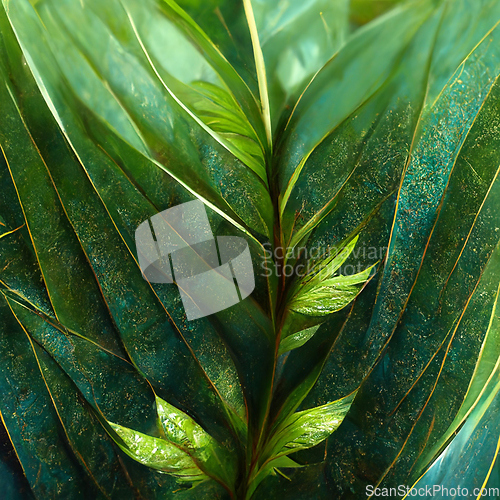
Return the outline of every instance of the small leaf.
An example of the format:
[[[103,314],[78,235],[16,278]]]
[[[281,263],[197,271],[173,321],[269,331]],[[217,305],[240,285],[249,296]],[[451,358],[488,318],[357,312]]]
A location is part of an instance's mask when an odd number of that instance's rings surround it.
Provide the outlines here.
[[[335,273],[349,257],[353,251],[358,239],[358,234],[347,244],[339,250],[330,251],[328,257],[322,261],[316,263],[307,275],[292,288],[291,295],[295,297],[298,293],[302,293],[311,290],[321,284],[321,282],[333,276]]]
[[[245,115],[229,92],[209,82],[194,81],[189,86],[177,81],[163,70],[158,69],[162,78],[175,95],[186,105],[188,109],[210,129],[213,136],[239,159],[255,172],[263,181],[267,183],[264,154],[257,135],[249,123]]]
[[[157,410],[160,423],[168,441],[180,447],[185,450],[191,450],[196,457],[203,461],[207,459],[209,455],[207,451],[214,440],[191,418],[167,402],[156,396]]]
[[[352,253],[358,240],[358,236],[356,236],[344,247],[340,251],[317,264],[313,269],[311,273],[313,276],[308,284],[315,285],[319,284],[324,280],[334,275],[334,274],[344,263]]]
[[[190,417],[156,395],[157,412],[166,440],[186,452],[189,456],[193,457],[204,471],[209,475],[217,478],[226,484],[231,484],[234,482],[235,474],[233,463],[225,449],[221,446],[198,424]]]
[[[309,340],[311,339],[318,329],[320,325],[315,326],[311,327],[283,338],[280,344],[279,351],[279,355],[302,346]]]
[[[362,286],[368,279],[374,266],[371,266],[363,271],[353,275],[345,276],[341,275],[334,278],[325,280],[319,285],[313,288],[307,285],[297,295],[292,301],[289,307],[292,310],[306,315],[315,316],[324,316],[341,310],[354,300],[361,290]]]
[[[108,421],[108,423],[118,436],[109,433],[119,447],[133,459],[147,466],[175,476],[181,482],[189,482],[196,483],[211,477],[223,485],[232,487],[235,479],[235,470],[233,464],[229,459],[229,454],[198,424],[190,417],[167,402],[156,396],[157,411],[164,438],[158,438],[144,434]]]
[[[281,456],[265,463],[258,471],[251,482],[246,498],[248,499],[252,498],[253,493],[264,479],[270,475],[276,475],[277,472],[282,475],[288,479],[283,473],[279,471],[279,468],[298,468],[303,466],[297,463],[288,457],[286,456]]]
[[[270,456],[283,456],[304,449],[310,448],[318,444],[327,438],[338,428],[349,410],[354,400],[357,390],[349,395],[336,401],[311,409],[295,413],[291,415],[278,427],[273,438],[270,442],[268,448]]]
[[[115,439],[119,447],[132,458],[149,467],[168,473],[177,477],[179,481],[197,482],[206,479],[207,476],[199,469],[191,457],[177,446],[167,441],[144,434],[108,421],[111,427],[121,439],[122,443]]]
[[[269,442],[263,454],[262,464],[250,481],[251,486],[246,498],[250,498],[257,487],[267,476],[274,475],[278,468],[290,468],[303,467],[286,456],[299,450],[313,447],[325,439],[338,428],[350,408],[356,394],[354,392],[346,397],[319,407],[292,414],[279,425],[273,437]]]

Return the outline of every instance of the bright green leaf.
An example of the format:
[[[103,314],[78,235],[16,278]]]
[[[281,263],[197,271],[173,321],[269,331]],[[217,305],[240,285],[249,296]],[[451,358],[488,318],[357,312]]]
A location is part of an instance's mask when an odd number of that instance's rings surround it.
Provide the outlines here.
[[[122,440],[115,440],[122,450],[135,460],[147,466],[173,475],[181,481],[194,482],[205,480],[207,476],[199,469],[193,459],[185,452],[177,446],[162,439],[149,436],[111,422],[108,422],[111,427]]]
[[[313,337],[319,326],[311,327],[283,338],[280,343],[279,352],[280,355],[293,349],[300,347]]]

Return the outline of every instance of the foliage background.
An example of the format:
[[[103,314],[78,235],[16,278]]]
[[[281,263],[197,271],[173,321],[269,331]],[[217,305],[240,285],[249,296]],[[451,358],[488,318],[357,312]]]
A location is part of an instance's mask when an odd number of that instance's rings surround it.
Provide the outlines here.
[[[298,499],[359,498],[367,485],[432,484],[498,487],[498,399],[499,167],[500,2],[493,0],[408,1],[374,20],[396,2],[343,1],[292,3],[283,18],[282,2],[252,2],[267,76],[265,93],[242,3],[232,1],[100,2],[3,0],[0,12],[0,108],[0,281],[1,291],[0,378],[2,423],[10,438],[1,449],[0,481],[7,498],[228,498],[220,484],[209,480],[191,490],[124,455],[105,431],[106,420],[158,436],[155,394],[187,413],[233,454],[244,453],[230,431],[232,418],[248,419],[249,434],[258,434],[265,422],[299,408],[304,411],[358,392],[346,419],[330,439],[292,456],[297,463],[310,465],[267,477],[253,497]],[[265,256],[263,245],[341,246],[360,233],[359,248],[388,247],[386,258],[352,306],[328,317],[307,343],[275,361],[276,317],[287,308],[287,292],[294,283],[259,277],[253,299],[194,324],[186,323],[176,290],[144,282],[136,262],[134,232],[139,223],[165,208],[199,197],[206,201],[215,234],[246,235],[257,267]],[[284,334],[291,335],[312,324],[309,317],[297,317]],[[359,252],[349,262],[366,267],[375,263]],[[273,401],[267,400],[274,377]]]

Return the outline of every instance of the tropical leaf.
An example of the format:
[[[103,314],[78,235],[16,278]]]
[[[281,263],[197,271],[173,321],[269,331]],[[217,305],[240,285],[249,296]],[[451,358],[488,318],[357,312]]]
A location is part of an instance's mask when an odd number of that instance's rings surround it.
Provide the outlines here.
[[[301,449],[311,448],[324,440],[338,428],[348,411],[355,397],[355,393],[341,399],[316,408],[295,413],[286,419],[277,429],[273,438],[268,445],[269,449],[268,453],[270,457],[290,454]]]
[[[205,431],[190,417],[160,398],[156,397],[156,402],[159,422],[161,426],[163,437],[159,438],[147,435],[108,421],[111,430],[110,434],[120,448],[132,458],[147,466],[172,475],[181,482],[196,483],[207,480],[211,477],[217,480],[225,488],[229,491],[235,490],[232,481],[235,476],[232,463],[224,455],[224,451],[209,434]]]
[[[15,24],[18,35],[34,62],[34,75],[42,89],[46,89],[45,97],[50,106],[59,110],[55,116],[66,137],[71,136],[70,144],[79,151],[88,151],[88,134],[81,131],[82,125],[75,117],[83,104],[113,127],[125,140],[151,159],[160,168],[164,169],[192,193],[208,202],[221,213],[232,212],[231,206],[242,202],[268,205],[264,210],[257,209],[250,227],[266,235],[272,225],[272,210],[269,196],[261,179],[248,170],[207,132],[193,116],[188,114],[175,97],[166,89],[151,65],[126,12],[120,3],[109,4],[115,8],[98,11],[104,20],[91,9],[79,11],[80,3],[67,0],[64,23],[57,23],[56,19],[63,14],[64,5],[59,4],[53,13],[49,2],[37,5],[41,10],[36,12],[28,1],[8,5],[10,19],[24,19],[19,25]],[[235,182],[248,191],[248,196],[243,199],[223,187]],[[121,65],[122,52],[130,43],[127,70],[128,82],[124,84],[124,69]],[[118,18],[122,20],[121,26],[126,27],[126,37],[118,38],[111,29]],[[141,99],[126,97],[130,89],[140,89]],[[97,92],[89,94],[81,84],[89,80]],[[82,24],[85,19],[91,39],[83,35]],[[62,78],[69,83],[63,90],[57,83]],[[241,206],[240,214],[247,220],[249,211]],[[213,161],[225,163],[224,169],[214,168]],[[81,35],[79,40],[68,39],[68,30],[73,35]],[[109,26],[105,24],[106,16],[112,15],[113,23]],[[107,46],[107,59],[102,58],[102,46]],[[67,62],[75,60],[81,63],[76,66]],[[43,84],[40,78],[41,73],[45,74]],[[46,26],[51,26],[49,37]],[[240,220],[233,211],[232,216]],[[75,127],[81,130],[76,134]]]
[[[251,478],[251,486],[247,495],[252,494],[266,477],[273,474],[275,470],[279,472],[279,468],[293,469],[301,466],[287,457],[289,455],[303,449],[308,449],[320,443],[329,437],[340,425],[351,405],[356,394],[352,394],[341,399],[313,409],[295,413],[290,416],[274,429],[272,437],[266,445],[262,454],[260,462],[256,465],[254,474]]]
[[[378,453],[376,460],[380,466],[374,474],[378,478],[375,484],[404,484],[426,444],[427,437],[438,420],[441,425],[449,425],[454,402],[449,396],[449,388],[435,393],[440,384],[446,384],[444,367],[455,350],[477,357],[477,340],[462,345],[459,327],[498,239],[495,229],[497,170],[489,155],[495,147],[483,133],[492,121],[496,102],[496,75],[480,70],[485,79],[485,87],[473,85],[473,94],[479,101],[472,100],[464,77],[453,77],[450,83],[451,98],[445,88],[440,98],[422,117],[421,132],[399,193],[398,209],[392,234],[386,269],[366,338],[373,338],[378,343],[392,330],[397,341],[390,344],[377,368],[363,386],[356,403],[363,401],[361,418],[354,404],[352,418],[360,424],[374,393],[380,394],[383,386],[384,396],[376,404],[388,404],[382,411],[387,415],[384,427],[393,444],[383,448],[384,463]],[[440,163],[437,159],[430,160],[426,131],[430,134],[431,142],[435,145],[440,126],[436,119],[441,103],[449,140],[456,141],[455,146],[444,145],[434,150],[443,156],[443,178],[440,191],[435,191],[439,177],[428,178]],[[497,60],[489,40],[496,35],[494,30],[463,64],[473,66],[485,49],[491,56],[494,65]],[[472,164],[476,166],[482,189],[463,193],[464,177]],[[466,390],[471,372],[454,370],[455,385],[462,394]],[[468,123],[462,107],[454,129],[450,122],[450,97],[457,111],[461,104],[472,111]],[[424,178],[432,185],[432,190],[424,189],[429,201],[419,210],[411,210],[417,195],[420,200]],[[421,260],[410,262],[412,251],[404,251],[404,262],[398,262],[403,256],[402,249],[416,242]],[[488,161],[479,153],[471,155],[477,148],[478,141],[482,141],[478,151],[484,151]],[[337,450],[349,449],[340,437]],[[411,228],[415,223],[421,229],[415,233]],[[387,439],[379,435],[366,441]],[[432,120],[432,125],[424,125],[427,119]],[[456,86],[459,80],[464,83],[464,87]],[[426,331],[433,331],[433,336],[427,336]],[[435,196],[434,206],[428,203]],[[407,288],[402,287],[407,279]]]
[[[298,285],[290,290],[291,298],[288,306],[290,310],[306,315],[315,316],[324,316],[339,311],[353,301],[361,290],[361,286],[366,283],[374,267],[372,266],[359,273],[348,275],[341,275],[333,277],[335,273],[349,257],[353,251],[358,238],[356,236],[351,242],[338,252],[320,261]]]
[[[2,421],[0,429],[1,443],[2,441],[1,452],[0,474],[1,474],[4,495],[7,497],[13,497],[17,495],[18,498],[27,499],[32,499],[34,498],[15,453],[4,425]]]
[[[409,0],[382,15],[389,3],[353,1],[167,0],[84,0],[2,0],[0,11],[0,321],[0,415],[8,437],[9,458],[1,454],[0,475],[7,495],[23,498],[159,498],[239,500],[356,498],[402,484],[480,487],[497,487],[497,462],[499,234],[500,4],[495,0]],[[204,241],[192,244],[201,220],[183,220],[180,229],[166,216],[161,220],[190,253],[164,255],[159,214],[195,200],[204,217]],[[193,320],[182,300],[198,301],[185,282],[200,271],[203,281],[216,274],[220,287],[207,290],[206,303],[217,304],[227,286],[238,299],[232,306]],[[173,277],[159,284],[145,269],[138,228],[146,228],[150,247]],[[245,271],[223,245],[235,237],[245,246]]]
[[[171,474],[179,480],[194,483],[207,479],[207,476],[199,469],[194,461],[187,453],[165,440],[149,436],[113,423],[109,422],[111,429],[116,432],[123,444],[119,445],[121,449],[135,460],[137,460],[149,467]]]
[[[273,133],[279,133],[280,124],[298,96],[304,89],[313,75],[334,55],[347,38],[349,33],[349,2],[342,0],[327,1],[321,0],[309,0],[305,2],[288,2],[281,0],[264,1],[260,0],[253,0],[247,3],[252,9],[256,33],[262,53],[267,81],[267,88]],[[254,58],[250,31],[243,3],[220,0],[202,1],[182,0],[178,2],[209,35],[257,95],[258,91],[257,65]]]
[[[494,294],[494,303],[487,331],[482,344],[481,349],[464,401],[451,425],[421,460],[424,467],[433,461],[432,465],[413,486],[417,491],[421,488],[439,486],[441,493],[446,493],[445,489],[460,488],[473,494],[474,490],[481,491],[486,488],[482,496],[494,495],[494,488],[498,488],[498,480],[495,473],[499,449],[498,442],[497,415],[499,386],[498,381],[499,354],[498,331],[499,322],[498,305],[498,287]],[[498,246],[485,272],[492,277],[492,283],[499,283],[499,250]],[[466,466],[470,463],[474,464],[473,470]],[[448,443],[441,453],[438,452]]]
[[[288,336],[283,338],[280,342],[279,355],[284,354],[284,353],[302,346],[303,345],[314,336],[320,325],[317,325],[303,330],[297,333],[294,333]]]

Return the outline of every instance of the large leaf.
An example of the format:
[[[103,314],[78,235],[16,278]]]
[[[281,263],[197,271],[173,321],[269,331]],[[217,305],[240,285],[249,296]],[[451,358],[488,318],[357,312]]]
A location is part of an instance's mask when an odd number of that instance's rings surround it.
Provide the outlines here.
[[[318,145],[362,104],[383,86],[395,68],[417,31],[432,12],[431,2],[414,2],[407,7],[397,10],[385,20],[358,32],[342,50],[319,71],[297,103],[286,125],[284,138],[280,147],[280,213],[283,215],[293,190],[309,157]],[[426,58],[433,41],[433,32],[437,28],[431,22],[418,45],[415,41],[413,59],[414,64],[411,69],[419,80],[425,75]],[[417,93],[422,90],[417,83],[411,79],[412,83],[405,93]],[[398,112],[400,125],[406,121],[400,113],[408,107],[401,101],[402,110]],[[285,236],[289,235],[291,222],[284,222]],[[383,109],[386,105],[383,99],[377,99],[376,104]],[[367,133],[369,128],[363,124],[357,129]],[[359,67],[363,68],[363,78],[359,77]],[[287,213],[293,217],[295,212],[288,208]],[[396,96],[392,93],[387,95],[386,100]],[[333,103],[325,109],[324,102]],[[396,71],[401,71],[404,66],[400,65]],[[414,99],[404,96],[413,103]],[[402,78],[409,77],[404,72]],[[288,237],[284,241],[288,243]]]
[[[102,259],[107,252],[103,249],[99,250],[97,241],[85,239],[92,231],[92,220],[109,220],[111,233],[102,234],[101,244],[109,246],[109,256],[114,259],[115,251],[112,240],[107,239],[113,232],[123,246],[119,231],[127,227],[127,218],[118,221],[119,227],[115,226],[99,197],[95,198],[97,212],[89,219],[87,210],[79,211],[78,206],[68,200],[68,196],[77,177],[83,182],[78,189],[88,185],[91,198],[96,196],[89,179],[76,158],[71,153],[24,68],[13,82],[11,92],[5,87],[4,112],[9,118],[2,133],[2,145],[8,161],[3,166],[2,175],[6,188],[14,181],[18,189],[10,191],[16,196],[9,201],[14,208],[18,197],[24,200],[22,215],[33,236],[30,241],[36,254],[35,269],[39,264],[43,270],[42,292],[33,294],[40,286],[37,276],[31,278],[30,247],[23,253],[22,240],[18,239],[21,229],[2,237],[2,255],[9,263],[2,271],[2,281],[12,298],[28,299],[28,304],[10,302],[26,329],[60,364],[77,385],[85,398],[108,418],[147,432],[155,431],[151,413],[154,409],[154,400],[147,384],[141,377],[142,372],[108,352],[113,345],[119,354],[125,355],[117,334],[126,332],[141,335],[132,325],[136,320],[151,332],[155,321],[150,304],[137,299],[131,301],[144,310],[135,317],[132,309],[118,313],[120,308],[116,309],[105,298],[114,286],[120,287],[117,267],[112,274],[103,265]],[[177,359],[185,364],[182,368],[169,365],[175,372],[182,372],[186,377],[186,389],[204,378],[216,395],[217,391],[185,338],[180,335],[165,346],[165,331],[173,331],[169,318],[161,302],[144,280],[130,253],[129,271],[136,273],[138,288],[148,287],[164,320],[157,321],[157,344],[168,352],[177,349],[173,346],[179,341],[188,354]],[[228,375],[232,370],[230,359],[223,354],[219,367],[210,370],[210,376],[219,378],[221,385],[232,384]],[[46,197],[45,206],[52,208],[40,211],[32,202],[26,203],[26,191],[30,186],[39,193],[39,199]],[[158,377],[164,391],[168,384],[178,394],[179,384],[175,379],[166,377],[168,370],[158,367]],[[95,286],[97,305],[84,305],[88,315],[95,314],[93,321],[86,325],[80,307],[93,297],[88,286]],[[112,167],[116,188],[121,179],[127,179],[123,172],[100,152],[94,159],[99,157]],[[77,272],[81,261],[82,281],[74,283],[66,273]],[[146,477],[135,476],[146,496],[150,498]],[[34,168],[28,180],[21,168],[25,159]],[[17,143],[24,141],[18,151],[21,157],[11,150],[14,133],[17,133]],[[202,378],[197,380],[189,378],[186,360]],[[142,196],[128,179],[128,186],[121,183],[121,188]],[[76,244],[66,252],[74,254],[66,264],[64,250],[73,240]],[[97,287],[95,279],[102,272],[108,277],[108,286],[102,280]],[[132,292],[128,285],[111,300],[121,302],[120,294]],[[231,403],[237,404],[237,384],[234,390],[225,391],[230,398],[236,394]],[[211,356],[216,349],[225,350],[220,341],[211,344]],[[130,242],[139,221],[134,221],[127,236]],[[105,170],[98,171],[105,176],[95,180],[97,184],[108,181]],[[23,89],[22,98],[13,97],[18,85]],[[116,197],[116,189],[112,192],[114,184],[107,184],[108,194]],[[60,178],[57,170],[48,170],[58,166],[67,173]],[[72,164],[75,168],[73,180],[67,177]],[[49,289],[50,303],[43,294],[44,286]],[[227,424],[218,428],[228,436]],[[113,325],[111,332],[106,333],[106,323]],[[99,320],[99,307],[103,307],[103,319]],[[84,229],[84,234],[77,232],[77,237],[74,232],[76,228]],[[200,347],[204,340],[201,336],[197,341]],[[146,372],[153,366],[142,365]],[[93,330],[101,336],[92,338]],[[94,257],[89,257],[88,250],[93,252]],[[100,150],[94,146],[94,155]],[[226,376],[220,378],[219,370]],[[225,417],[214,421],[223,422]],[[19,189],[17,182],[24,184]],[[161,489],[161,482],[155,486]],[[211,426],[208,420],[204,425]],[[11,52],[13,60],[16,54]],[[136,217],[145,217],[143,213]],[[85,241],[90,244],[85,248]]]
[[[425,466],[430,463],[440,450],[469,418],[476,408],[484,398],[492,393],[492,383],[495,379],[500,363],[498,320],[499,316],[498,303],[500,288],[494,289],[495,285],[499,280],[499,253],[498,248],[487,266],[479,291],[481,295],[487,295],[489,299],[486,303],[487,308],[491,303],[490,295],[494,295],[494,302],[488,326],[467,392],[461,407],[450,426],[434,445],[432,449],[427,446],[426,454],[422,458],[422,464]],[[477,311],[472,302],[472,310],[478,315],[483,311]]]
[[[34,351],[34,345],[10,312],[4,297],[1,297],[2,321],[1,349],[2,357],[2,370],[0,382],[2,387],[2,418],[7,428],[15,450],[34,494],[48,497],[60,494],[71,496],[91,495],[95,491],[91,484],[86,481],[86,474],[78,465],[76,458],[71,451],[67,450],[65,440],[56,411],[52,405]],[[68,476],[72,478],[71,483],[63,479]],[[22,369],[16,369],[16,363]],[[21,393],[22,400],[18,401]]]
[[[348,36],[348,2],[344,0],[325,1],[319,0],[291,3],[281,0],[264,1],[254,0],[252,3],[269,83],[269,95],[273,124],[275,129],[286,105],[291,106],[291,96],[297,97],[303,90],[311,78],[337,51]]]
[[[250,4],[254,15],[256,29],[265,65],[273,132],[278,135],[283,115],[289,114],[288,108],[293,107],[294,100],[304,89],[313,75],[334,55],[347,38],[349,30],[348,16],[349,2],[345,0],[326,1],[322,0],[310,0],[303,2],[289,2],[282,0],[251,0]],[[243,2],[235,2],[224,0],[198,1],[187,0],[180,0],[179,3],[203,28],[258,95],[257,73],[249,28],[247,24]]]
[[[374,450],[374,441],[390,443],[372,459],[379,467],[368,477],[378,483],[385,479],[389,485],[405,480],[426,443],[426,429],[432,429],[435,419],[450,419],[448,407],[437,399],[431,400],[438,385],[445,384],[443,368],[454,349],[477,357],[477,341],[461,347],[461,337],[457,332],[498,239],[496,228],[498,224],[498,165],[496,136],[488,132],[498,112],[497,64],[496,45],[489,42],[498,35],[495,29],[465,62],[466,70],[460,69],[440,98],[423,116],[418,141],[399,193],[398,207],[384,276],[366,339],[370,339],[372,348],[395,330],[394,341],[390,343],[379,365],[364,385],[353,408],[355,427],[384,413],[384,423],[375,436],[365,435],[368,447]],[[441,160],[427,156],[431,150],[428,138],[435,145],[438,137],[452,142],[434,149],[442,158],[443,170],[435,170]],[[454,370],[460,392],[466,390],[471,372]],[[474,74],[475,65],[481,68],[479,75],[485,79],[485,85],[476,85],[480,78],[476,76],[470,88],[467,84],[466,73]],[[423,189],[428,201],[418,210],[410,209],[422,195],[421,188],[429,181],[429,189]],[[335,448],[354,452],[342,440],[351,442],[354,433],[351,429],[351,436],[343,436]],[[447,136],[439,134],[440,123],[446,124]],[[450,108],[459,111],[453,123]],[[377,409],[366,412],[377,398]],[[487,64],[490,59],[493,67],[490,73]],[[469,176],[471,167],[477,175]],[[420,231],[412,230],[416,223]],[[347,460],[352,468],[352,457]],[[440,396],[446,398],[446,390]]]
[[[0,471],[2,483],[4,490],[4,494],[8,497],[14,497],[16,494],[19,498],[26,499],[34,499],[27,481],[23,473],[22,468],[17,458],[6,430],[2,421],[0,428],[0,442],[1,458]]]
[[[73,146],[81,152],[86,150],[84,138],[73,132],[75,125],[72,113],[80,109],[83,104],[102,117],[131,144],[149,157],[197,196],[211,203],[222,212],[246,221],[251,228],[266,235],[272,225],[272,212],[270,199],[262,180],[249,170],[212,137],[165,87],[151,63],[137,34],[137,30],[120,3],[110,4],[111,12],[100,10],[98,15],[88,8],[78,12],[81,4],[69,0],[66,4],[67,14],[61,23],[56,23],[57,13],[52,13],[50,2],[36,4],[40,11],[36,12],[27,1],[8,5],[8,11],[20,41],[32,63],[32,68],[48,103],[57,110],[56,117],[66,136],[71,135]],[[236,195],[235,189],[229,190],[224,186],[238,184],[247,196]],[[119,18],[122,27],[116,36],[113,32],[113,27]],[[62,77],[67,84],[63,89],[58,84]],[[67,31],[79,37],[74,42]],[[135,89],[141,92],[140,97],[134,97]],[[82,82],[93,87],[91,93]],[[56,10],[60,12],[65,5],[58,5]],[[78,66],[67,62],[79,60]],[[128,61],[126,71],[123,65],[124,60]],[[113,22],[105,23],[110,15]],[[47,25],[52,27],[48,37]],[[103,49],[108,56],[103,58]]]
[[[438,455],[437,459],[414,486],[417,491],[421,488],[439,486],[444,498],[447,496],[444,489],[458,488],[467,489],[471,494],[476,489],[487,488],[485,497],[489,488],[498,487],[498,477],[495,473],[498,453],[498,392],[500,388],[498,383],[499,357],[500,351],[498,339],[499,322],[498,307],[498,287],[494,294],[494,303],[486,334],[474,372],[463,403],[453,422],[432,449],[426,450],[426,456],[422,457],[422,463],[427,466],[437,452],[448,442],[448,446]],[[498,246],[485,272],[492,282],[497,284],[500,280],[499,269],[499,249]]]

